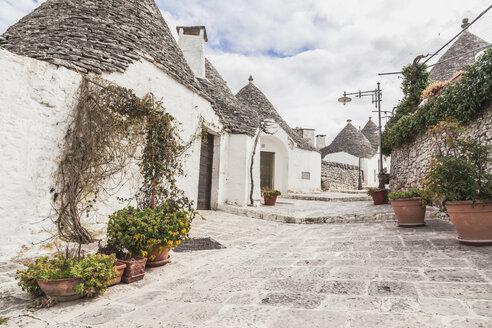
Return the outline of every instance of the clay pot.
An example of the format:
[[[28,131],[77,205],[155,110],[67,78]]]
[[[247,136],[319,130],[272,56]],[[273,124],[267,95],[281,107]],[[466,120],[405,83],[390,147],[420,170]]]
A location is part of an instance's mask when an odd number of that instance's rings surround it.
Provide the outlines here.
[[[269,197],[268,199],[265,195],[264,197],[264,205],[274,206],[276,204],[277,196]]]
[[[124,283],[129,283],[143,279],[145,274],[145,267],[147,258],[138,256],[134,256],[134,260],[124,260],[118,259],[118,261],[126,265],[124,273],[121,279]]]
[[[118,270],[119,275],[115,278],[109,281],[109,286],[111,286],[120,283],[126,267],[127,267],[127,265],[119,260],[114,263],[116,264],[112,265]]]
[[[387,198],[388,190],[384,189],[386,190],[381,190],[375,191],[373,195],[372,196],[374,202],[374,206],[375,205],[387,204],[388,199]]]
[[[37,279],[37,282],[42,291],[47,295],[60,302],[75,300],[83,297],[83,294],[75,293],[75,287],[84,281],[80,278],[68,278],[66,279],[57,279],[49,280]]]
[[[399,227],[400,226],[406,227],[425,226],[425,220],[424,222],[426,207],[422,205],[422,197],[414,197],[416,198],[401,199],[391,200],[391,204],[396,215]]]
[[[458,240],[464,244],[475,245],[492,245],[492,203],[490,202],[476,201],[474,204],[473,201],[455,201],[455,202],[446,202],[446,209],[458,234]]]
[[[171,250],[169,248],[161,246],[159,246],[149,252],[147,259],[146,266],[149,267],[155,267],[164,265],[170,262],[169,250]]]

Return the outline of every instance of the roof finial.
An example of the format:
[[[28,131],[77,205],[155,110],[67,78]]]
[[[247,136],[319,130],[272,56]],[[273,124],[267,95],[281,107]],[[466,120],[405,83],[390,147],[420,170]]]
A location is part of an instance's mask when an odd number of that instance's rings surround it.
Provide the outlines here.
[[[462,23],[461,27],[463,29],[467,28],[470,24],[468,18],[464,18],[462,21],[463,25]]]
[[[372,117],[369,117],[370,122],[372,119]]]
[[[248,79],[249,83],[252,83],[254,79],[253,78],[251,74]]]
[[[350,119],[348,119],[347,122],[350,123],[353,121]]]

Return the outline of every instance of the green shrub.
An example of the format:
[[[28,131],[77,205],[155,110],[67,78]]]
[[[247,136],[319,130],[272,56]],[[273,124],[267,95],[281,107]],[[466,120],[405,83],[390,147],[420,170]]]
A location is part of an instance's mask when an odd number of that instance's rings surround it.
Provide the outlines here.
[[[87,296],[93,296],[103,294],[108,286],[109,281],[118,276],[118,271],[112,266],[116,260],[115,255],[104,255],[99,254],[95,255],[90,255],[85,258],[65,258],[61,256],[57,256],[52,259],[45,257],[40,257],[33,263],[25,263],[27,270],[17,270],[16,279],[20,280],[18,284],[24,290],[28,292],[34,297],[39,297],[45,295],[37,283],[36,279],[51,280],[57,279],[78,278],[82,278],[82,283],[76,286],[76,291]]]
[[[434,155],[427,170],[426,177],[426,182],[427,188],[437,200],[444,201],[473,200],[492,200],[492,175],[487,170],[487,166],[492,162],[491,149],[490,145],[482,145],[477,140],[469,139],[459,135],[459,128],[448,123],[442,123],[438,128],[445,131],[446,136],[444,140],[446,147],[446,152],[440,152]]]
[[[118,211],[109,217],[107,233],[109,245],[120,250],[125,250],[129,252],[133,255],[147,256],[148,252],[157,247],[161,246],[170,248],[179,246],[182,241],[188,238],[189,232],[191,228],[191,216],[190,212],[184,209],[175,208],[166,202],[155,209],[148,208],[144,210],[140,210],[130,207]]]
[[[410,107],[405,105],[402,111],[397,110],[394,116],[389,120],[382,137],[383,141],[382,150],[385,155],[390,155],[393,149],[397,148],[414,141],[418,135],[425,133],[429,128],[437,124],[441,121],[453,118],[462,124],[467,123],[474,119],[489,104],[492,99],[492,51],[489,47],[474,65],[468,67],[465,74],[460,80],[453,82],[443,90],[441,95],[435,97],[419,107],[412,102]],[[409,108],[413,105],[413,109]]]
[[[281,194],[281,192],[277,190],[262,190],[262,195],[267,198],[271,198],[276,196],[280,196]]]
[[[407,199],[421,197],[422,199],[422,205],[425,206],[431,203],[432,199],[430,192],[429,192],[425,190],[414,188],[404,191],[392,192],[388,193],[388,198],[392,200],[403,199]]]
[[[376,192],[380,191],[384,191],[388,189],[382,188],[368,188],[367,193],[368,195],[372,197],[375,193]]]

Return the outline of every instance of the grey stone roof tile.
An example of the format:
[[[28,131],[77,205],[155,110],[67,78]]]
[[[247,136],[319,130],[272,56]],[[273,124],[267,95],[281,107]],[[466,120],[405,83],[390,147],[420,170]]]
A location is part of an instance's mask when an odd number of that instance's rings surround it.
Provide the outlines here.
[[[475,57],[481,50],[470,53],[460,57],[449,60],[449,61],[432,67],[430,77],[430,82],[441,81],[446,81],[452,78],[453,74],[458,71],[467,69],[466,67],[475,63]],[[488,45],[489,43],[469,32],[465,30],[441,57],[438,61],[442,61],[454,56],[462,54],[473,49]]]
[[[244,105],[236,98],[227,85],[225,81],[207,58],[205,63],[206,79],[199,79],[201,87],[204,93],[213,100],[212,105],[224,124],[232,133],[254,135],[259,125],[259,118],[257,112]]]
[[[182,84],[194,90],[199,90],[198,83],[154,1],[150,0],[48,0],[31,13],[9,28],[0,38],[0,47],[16,54],[48,62],[84,73],[124,72],[130,64],[143,58],[152,58],[169,75]]]
[[[338,134],[330,145],[321,149],[321,154],[322,158],[331,153],[344,152],[348,153],[359,158],[371,158],[375,155],[377,151],[373,148],[369,140],[354,126],[349,122],[342,131]]]
[[[279,114],[271,103],[263,93],[250,81],[250,82],[237,93],[236,96],[242,103],[257,111],[261,119],[272,119],[292,138],[299,148],[314,151],[319,151],[310,145],[308,141],[303,138],[288,125]]]
[[[373,122],[371,118],[368,121],[361,131],[364,136],[368,139],[372,146],[374,150],[378,151],[379,149],[379,133],[377,125]]]

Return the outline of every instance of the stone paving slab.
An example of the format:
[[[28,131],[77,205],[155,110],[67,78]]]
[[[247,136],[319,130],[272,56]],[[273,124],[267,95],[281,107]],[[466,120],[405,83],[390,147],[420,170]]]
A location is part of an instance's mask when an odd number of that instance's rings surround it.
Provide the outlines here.
[[[360,201],[362,200],[340,202],[293,199],[280,199],[277,202],[275,206],[260,205],[255,207],[243,207],[227,204],[219,204],[217,210],[237,215],[240,215],[252,218],[288,223],[305,224],[336,223],[371,222],[388,221],[396,221],[396,217],[390,204],[374,205],[372,201]],[[426,218],[436,218],[439,212],[437,208],[432,207],[428,207],[426,213]]]
[[[127,285],[122,284],[109,288],[105,295],[92,299],[85,299],[59,304],[52,309],[28,310],[29,296],[20,290],[13,278],[21,263],[0,263],[0,316],[10,317],[6,327],[262,327],[344,327],[351,328],[394,327],[417,328],[428,327],[492,327],[492,247],[474,247],[458,244],[456,234],[450,222],[436,219],[428,220],[427,227],[411,228],[398,228],[394,222],[384,222],[312,225],[296,225],[253,219],[221,212],[203,211],[203,219],[196,219],[191,233],[196,237],[210,237],[224,244],[228,248],[193,252],[171,253],[173,262],[163,267],[148,269],[144,280]]]
[[[296,199],[303,200],[326,201],[341,202],[364,201],[369,201],[373,198],[369,196],[365,193],[367,192],[359,193],[335,192],[321,192],[319,193],[290,193],[286,195],[282,195],[279,199]]]

